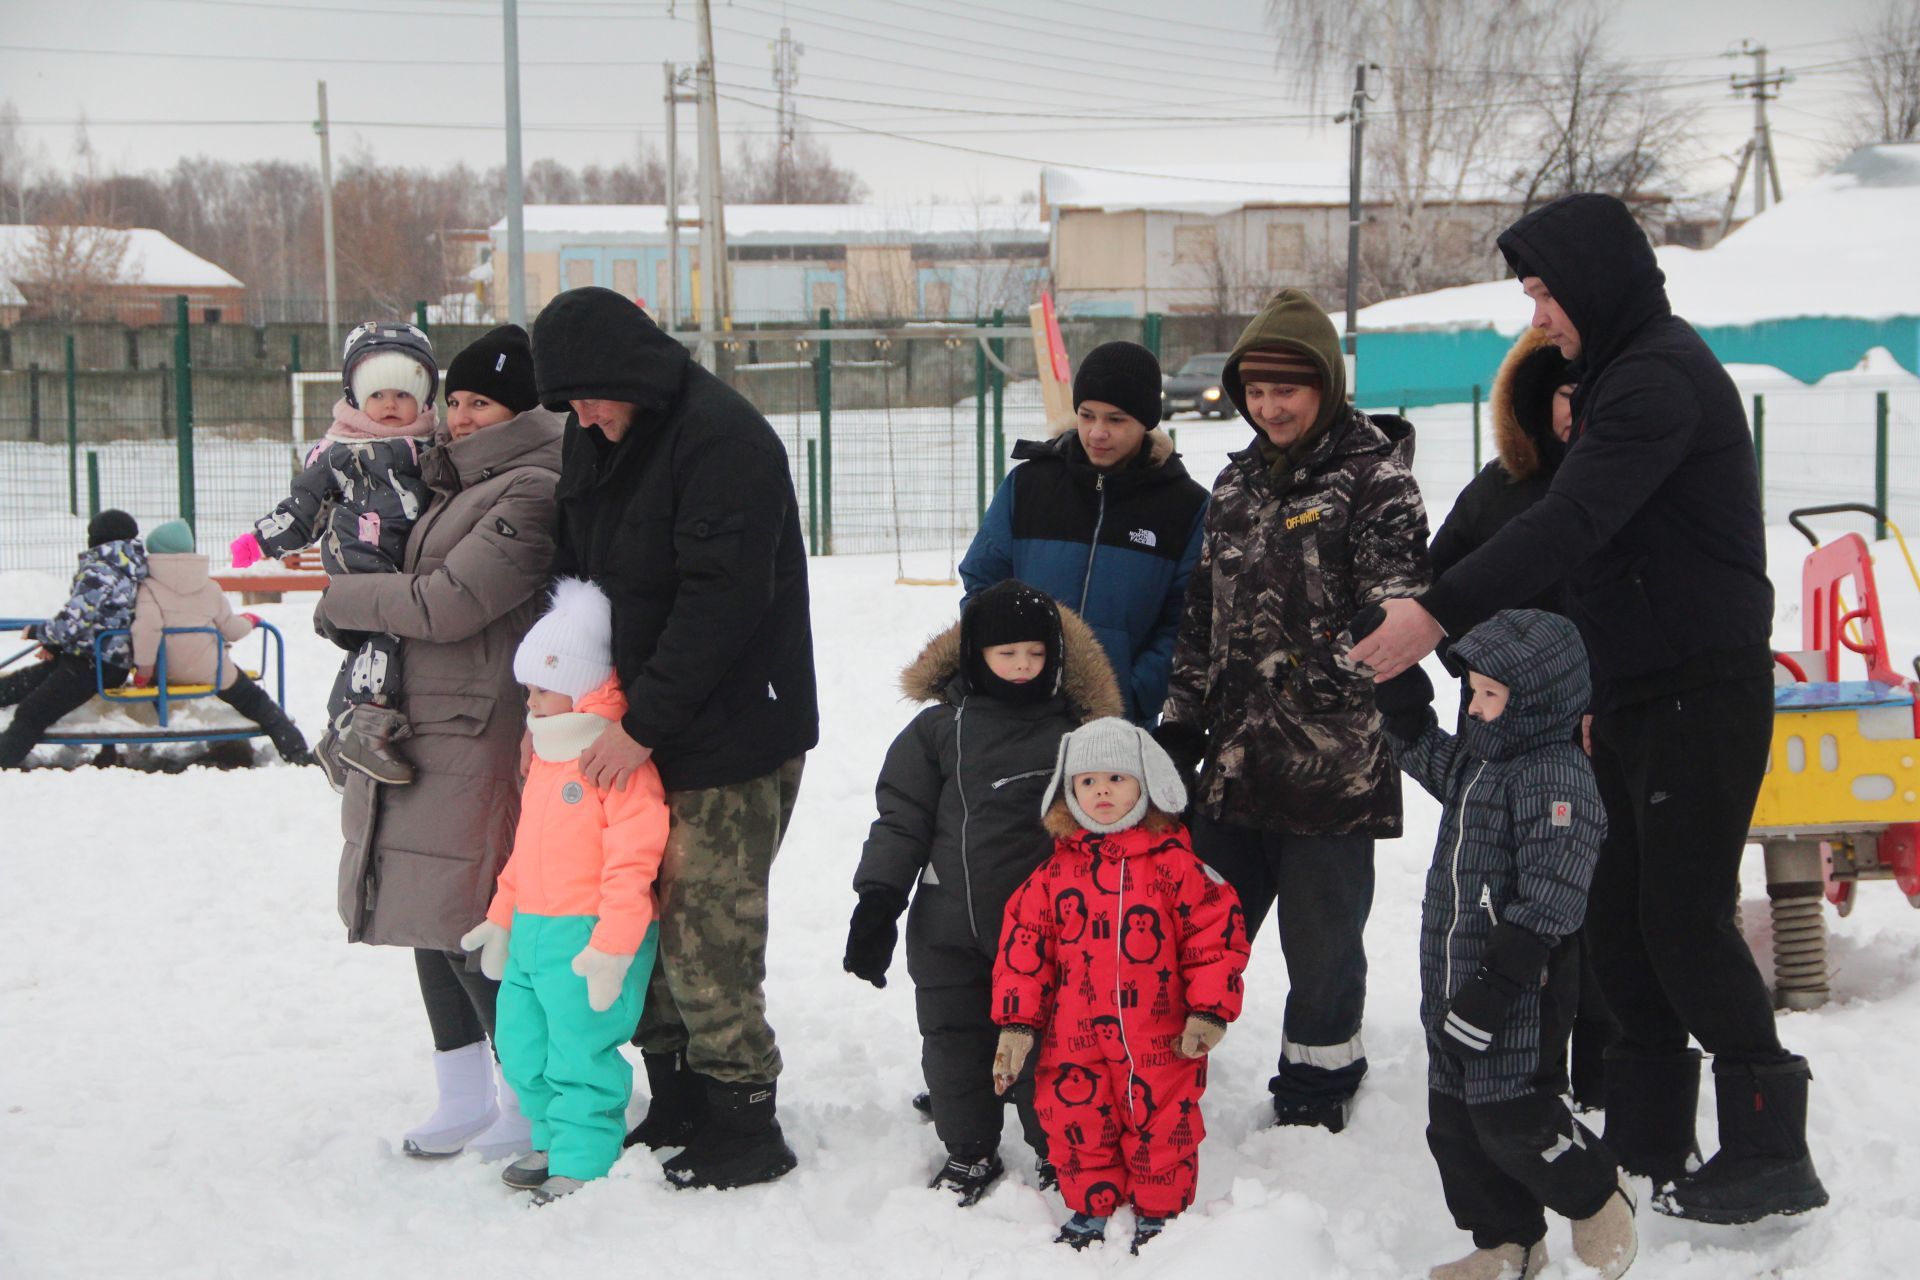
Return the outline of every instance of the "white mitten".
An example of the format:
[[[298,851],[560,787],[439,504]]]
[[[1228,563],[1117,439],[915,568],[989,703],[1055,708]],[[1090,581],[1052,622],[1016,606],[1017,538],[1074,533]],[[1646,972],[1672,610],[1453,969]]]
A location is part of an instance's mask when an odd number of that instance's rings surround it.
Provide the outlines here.
[[[572,971],[586,980],[589,1006],[594,1012],[604,1012],[611,1008],[620,996],[624,981],[634,959],[633,954],[617,955],[604,952],[589,945],[576,955],[571,963]]]
[[[480,951],[482,972],[489,978],[498,981],[503,977],[508,957],[510,930],[488,920],[484,920],[460,938],[460,944],[467,952]]]

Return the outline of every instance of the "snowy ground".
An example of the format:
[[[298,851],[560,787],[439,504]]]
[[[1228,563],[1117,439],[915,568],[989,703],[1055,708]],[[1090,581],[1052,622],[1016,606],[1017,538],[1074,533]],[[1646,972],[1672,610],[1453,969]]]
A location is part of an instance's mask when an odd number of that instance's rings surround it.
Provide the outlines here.
[[[956,591],[895,585],[892,556],[814,561],[815,623],[826,725],[775,880],[769,1006],[786,1058],[781,1114],[802,1167],[777,1185],[730,1193],[671,1191],[644,1150],[565,1204],[533,1213],[475,1158],[424,1164],[399,1155],[396,1136],[430,1107],[430,1047],[407,952],[345,945],[334,910],[336,803],[317,773],[274,766],[233,772],[37,771],[0,777],[6,839],[0,857],[8,916],[0,951],[0,1275],[26,1277],[239,1277],[643,1274],[719,1277],[1013,1277],[1041,1265],[1056,1275],[1405,1277],[1462,1251],[1424,1144],[1424,1051],[1418,1035],[1415,951],[1421,881],[1438,815],[1431,801],[1409,790],[1409,837],[1380,847],[1366,1039],[1373,1068],[1350,1129],[1339,1136],[1261,1126],[1287,977],[1271,929],[1256,945],[1246,1014],[1215,1055],[1198,1204],[1138,1259],[1113,1244],[1079,1257],[1047,1243],[1063,1208],[1021,1169],[969,1212],[922,1187],[937,1159],[934,1135],[906,1107],[919,1076],[910,987],[897,961],[891,986],[878,992],[839,971],[851,873],[872,809],[871,782],[888,740],[907,717],[892,674],[952,612]],[[1819,1012],[1782,1016],[1782,1037],[1816,1065],[1811,1142],[1835,1205],[1806,1218],[1731,1230],[1677,1223],[1642,1208],[1640,1277],[1910,1277],[1920,1245],[1910,1197],[1920,1182],[1920,1098],[1909,1085],[1920,1042],[1920,917],[1889,884],[1867,884],[1850,919],[1832,917],[1834,1002]],[[314,727],[337,657],[306,625],[307,602],[265,607],[290,637],[295,717]],[[1882,583],[1901,657],[1920,644],[1920,601],[1890,547],[1881,549]],[[1782,646],[1798,648],[1798,538],[1774,531]],[[0,614],[44,613],[65,585],[46,574],[0,574]],[[1767,915],[1757,858],[1749,859],[1745,917],[1757,930]],[[921,556],[908,572],[938,574],[943,556]],[[1565,1224],[1555,1224],[1549,1249],[1569,1258]],[[1713,1138],[1711,1092],[1702,1106],[1702,1137]]]

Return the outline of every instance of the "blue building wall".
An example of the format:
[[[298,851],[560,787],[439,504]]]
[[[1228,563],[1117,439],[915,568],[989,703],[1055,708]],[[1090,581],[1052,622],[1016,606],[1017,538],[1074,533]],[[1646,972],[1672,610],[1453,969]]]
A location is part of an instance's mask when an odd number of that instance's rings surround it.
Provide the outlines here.
[[[1361,333],[1359,340],[1357,399],[1369,407],[1422,406],[1470,400],[1472,387],[1479,385],[1483,398],[1512,340],[1490,329]],[[1920,315],[1880,321],[1843,318],[1802,318],[1745,325],[1701,328],[1702,336],[1722,362],[1771,365],[1809,384],[1828,374],[1855,367],[1872,347],[1885,347],[1905,369],[1920,375]]]

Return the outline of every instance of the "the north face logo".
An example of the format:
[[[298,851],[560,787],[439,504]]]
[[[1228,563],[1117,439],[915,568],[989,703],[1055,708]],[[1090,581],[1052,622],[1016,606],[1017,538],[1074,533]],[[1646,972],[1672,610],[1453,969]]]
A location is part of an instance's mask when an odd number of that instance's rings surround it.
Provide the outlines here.
[[[1134,544],[1150,548],[1157,546],[1157,537],[1151,529],[1135,529],[1128,534],[1129,541]]]

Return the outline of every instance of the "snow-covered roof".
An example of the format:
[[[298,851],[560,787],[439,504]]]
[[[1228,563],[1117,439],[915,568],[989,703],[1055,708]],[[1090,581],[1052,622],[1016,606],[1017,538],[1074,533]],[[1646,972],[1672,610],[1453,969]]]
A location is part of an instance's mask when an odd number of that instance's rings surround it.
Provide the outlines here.
[[[104,234],[125,235],[127,244],[116,283],[121,285],[199,289],[244,287],[241,281],[217,265],[193,253],[159,231],[148,228],[90,228]],[[41,227],[29,225],[0,225],[0,277],[9,276],[12,263],[34,254]],[[0,283],[0,304],[6,301],[5,295],[12,287],[9,281]]]
[[[1834,169],[1750,221],[1708,251],[1666,245],[1656,250],[1675,312],[1696,324],[1719,326],[1801,317],[1883,319],[1920,313],[1920,147],[1920,143],[1873,145],[1856,150]],[[1506,280],[1459,287],[1385,302],[1363,309],[1359,318],[1362,329],[1489,327],[1512,334],[1528,324],[1531,307],[1515,282]]]
[[[929,205],[796,204],[782,205],[730,204],[724,212],[729,241],[789,236],[818,240],[842,238],[869,239],[884,235],[947,236],[991,235],[998,239],[1045,240],[1048,230],[1035,204]],[[524,227],[528,234],[665,235],[666,218],[664,205],[598,205],[526,205]],[[694,219],[699,212],[694,206],[682,206],[681,218]],[[505,233],[505,218],[491,227],[496,235]]]
[[[1343,157],[1338,159],[1271,162],[1153,165],[1151,174],[1121,174],[1055,167],[1042,169],[1041,195],[1047,209],[1095,209],[1112,212],[1142,210],[1220,214],[1249,206],[1346,206],[1349,195],[1348,161]],[[1461,200],[1512,202],[1512,192],[1486,184],[1476,184],[1462,193]],[[1363,193],[1370,202],[1385,198],[1378,189]]]

